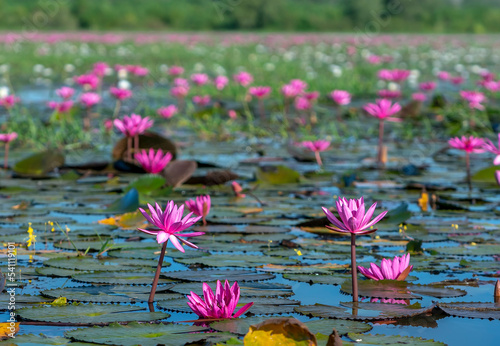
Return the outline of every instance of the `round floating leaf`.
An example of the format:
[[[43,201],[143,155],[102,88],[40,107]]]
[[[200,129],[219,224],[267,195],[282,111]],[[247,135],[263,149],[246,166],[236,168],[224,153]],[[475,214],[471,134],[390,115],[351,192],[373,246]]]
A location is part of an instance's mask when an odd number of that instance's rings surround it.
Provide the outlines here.
[[[380,320],[398,318],[408,317],[421,314],[432,309],[432,305],[431,307],[422,308],[418,302],[412,305],[398,304],[375,303],[363,302],[359,302],[357,303],[341,303],[342,307],[332,306],[320,304],[300,306],[295,308],[295,311],[302,314],[316,317],[360,320],[358,321]]]
[[[161,312],[136,312],[139,310],[146,310],[138,307],[118,305],[100,305],[90,304],[88,305],[74,304],[63,306],[53,306],[49,305],[35,308],[26,308],[15,311],[23,319],[34,321],[71,323],[78,324],[108,324],[114,322],[132,322],[130,321],[142,322],[160,320],[168,318],[171,315]]]
[[[472,181],[475,182],[489,183],[496,184],[495,172],[499,170],[498,166],[490,166],[479,171],[472,176]]]
[[[446,346],[446,343],[439,342],[432,340],[428,340],[418,337],[414,337],[395,335],[384,335],[376,334],[374,335],[368,334],[348,333],[348,337],[356,342],[356,344],[368,344],[388,346],[397,346],[401,345],[418,346]]]
[[[198,258],[185,258],[187,259],[179,258],[174,261],[188,265],[195,264],[200,264],[213,267],[254,267],[265,263],[274,264],[291,264],[296,263],[299,261],[280,257],[262,256],[242,255],[220,254]]]
[[[177,158],[176,157],[176,147],[174,143],[170,140],[158,134],[150,132],[146,132],[145,134],[139,135],[139,149],[143,149],[147,150],[150,148],[155,149],[162,149],[163,152],[169,152],[173,155],[173,159]],[[124,137],[118,141],[113,149],[112,154],[113,159],[116,160],[124,159],[126,157],[127,147],[127,138]]]
[[[363,333],[371,330],[372,326],[366,323],[361,322],[357,321],[344,320],[322,319],[320,320],[310,321],[305,323],[308,328],[315,334],[320,333],[325,335],[329,335],[332,333],[333,329],[337,330],[339,335],[344,335],[350,332]]]
[[[281,233],[285,233],[289,231],[289,228],[281,227],[266,226],[254,225],[211,225],[207,226],[198,226],[193,228],[194,230],[204,232],[207,234],[222,233],[248,234],[258,234]]]
[[[105,211],[112,213],[125,213],[132,212],[136,211],[139,206],[139,193],[136,188],[131,188],[124,196],[118,199],[107,207]]]
[[[272,166],[268,165],[266,166],[259,167],[256,173],[257,178],[260,182],[273,185],[278,184],[289,184],[298,183],[300,180],[300,173],[288,167],[282,165],[276,166]]]
[[[76,274],[86,273],[88,272],[83,271],[67,269],[58,268],[54,267],[39,267],[35,269],[37,273],[44,276],[55,277],[70,277]]]
[[[49,266],[67,269],[73,269],[85,271],[122,271],[133,270],[133,267],[156,267],[159,262],[152,260],[129,259],[119,258],[109,258],[97,259],[90,257],[72,257],[70,258],[56,258],[45,261],[44,264]],[[171,265],[167,262],[163,262],[163,267]]]
[[[90,251],[94,252],[99,251],[101,250],[105,241],[104,242],[98,241],[73,241],[73,244],[66,240],[65,241],[58,243],[54,243],[54,247],[67,250],[69,249],[71,250],[75,248],[74,245],[80,251],[87,251],[87,249]],[[112,240],[111,240],[107,243],[106,247],[115,246]],[[70,231],[72,232],[70,233],[77,234],[77,232]]]
[[[136,189],[140,194],[148,195],[162,188],[166,183],[165,178],[155,174],[148,174],[140,177],[130,183],[124,190],[126,192],[132,189]]]
[[[258,281],[276,278],[274,275],[266,273],[259,273],[247,270],[225,270],[207,269],[205,270],[182,271],[176,272],[162,273],[161,277],[177,280],[189,281],[204,282],[220,280],[224,280],[229,278],[233,281]]]
[[[107,284],[122,285],[151,285],[154,278],[154,270],[152,269],[151,271],[141,272],[106,272],[86,273],[73,275],[72,278],[77,281],[89,283]],[[170,283],[173,281],[161,278],[160,278],[158,282],[160,284],[164,283],[165,284]]]
[[[0,341],[0,345],[11,346],[22,346],[45,345],[75,345],[72,343],[70,344],[71,340],[63,337],[51,336],[46,336],[42,334],[37,335],[31,334],[21,334],[15,336],[15,339],[10,338],[4,341]]]
[[[20,308],[29,306],[38,305],[45,303],[50,303],[52,300],[46,298],[41,296],[26,295],[22,295],[16,294],[16,299],[15,304],[16,308]],[[10,295],[6,294],[0,294],[0,310],[8,310]]]
[[[65,161],[64,155],[58,151],[48,150],[40,153],[36,153],[16,163],[13,168],[14,172],[21,175],[38,177],[46,174],[63,165]]]
[[[93,287],[80,287],[64,288],[47,290],[40,292],[45,296],[55,299],[61,297],[65,297],[71,301],[94,303],[133,303],[139,301],[147,301],[151,287],[131,286],[103,286]],[[178,294],[162,293],[161,292],[173,286],[171,284],[163,287],[159,287],[155,296],[155,300],[158,301],[164,299],[176,299],[180,297]]]
[[[239,285],[242,297],[263,297],[286,296],[294,295],[290,286],[276,283],[250,282],[241,282]],[[177,284],[169,290],[187,295],[192,291],[201,296],[203,293],[201,283],[187,282]],[[216,287],[216,282],[207,282],[212,288]]]
[[[283,278],[290,280],[304,282],[312,284],[338,285],[340,285],[346,280],[352,276],[346,274],[324,275],[314,274],[283,274]]]
[[[303,265],[278,265],[270,264],[261,266],[257,268],[260,271],[264,271],[280,273],[321,273],[325,274],[334,271],[344,270],[350,266],[348,265],[339,264],[331,263],[319,263],[321,264]]]
[[[228,339],[235,336],[231,334],[211,333],[199,333],[208,329],[204,327],[189,326],[177,324],[141,324],[132,322],[126,325],[122,325],[114,323],[104,327],[96,327],[80,329],[66,332],[65,336],[79,341],[113,345],[134,346],[134,345],[149,346],[163,345],[174,346],[182,345],[206,339],[217,338],[217,341],[224,338]]]
[[[439,303],[437,306],[448,314],[454,316],[470,318],[491,319],[500,319],[500,305],[495,303],[473,302],[454,302],[450,303]]]
[[[495,255],[500,253],[500,245],[492,244],[476,244],[478,245],[468,246],[448,247],[444,247],[427,249],[427,251],[434,251],[440,254],[452,255],[467,256],[482,256]]]
[[[249,346],[272,345],[317,345],[317,341],[315,335],[309,330],[305,324],[294,318],[272,318],[255,325],[250,326],[249,331],[245,336],[244,340],[244,344]]]

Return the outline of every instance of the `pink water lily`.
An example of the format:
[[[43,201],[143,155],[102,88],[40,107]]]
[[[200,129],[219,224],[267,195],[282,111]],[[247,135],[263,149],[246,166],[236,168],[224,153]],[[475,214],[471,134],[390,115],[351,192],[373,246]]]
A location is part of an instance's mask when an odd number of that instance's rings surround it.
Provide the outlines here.
[[[178,112],[178,110],[177,106],[173,105],[169,105],[169,106],[159,108],[157,111],[157,114],[166,119],[169,119]]]
[[[214,82],[214,84],[217,90],[222,90],[225,88],[229,81],[227,77],[222,75],[215,77]]]
[[[407,254],[400,257],[395,256],[393,260],[384,258],[379,266],[374,263],[370,263],[370,268],[365,268],[361,266],[358,266],[358,270],[365,276],[370,279],[375,280],[391,280],[404,281],[413,267],[413,265],[409,265],[410,261],[410,254]]]
[[[0,106],[2,106],[6,109],[8,110],[12,108],[13,106],[19,102],[20,102],[20,98],[15,96],[16,95],[8,95],[1,98],[0,99]]]
[[[330,147],[331,142],[326,140],[318,140],[314,141],[305,141],[301,142],[301,145],[306,148],[314,152],[316,159],[317,162],[320,167],[322,166],[322,161],[319,153],[326,150]]]
[[[97,76],[102,77],[106,74],[107,70],[111,68],[109,66],[107,63],[103,62],[96,62],[93,66],[93,71],[92,69],[93,74]]]
[[[144,117],[144,118],[139,115],[135,114],[131,114],[130,116],[124,116],[123,120],[119,119],[115,119],[114,122],[115,127],[127,137],[133,137],[137,135],[142,134],[148,129],[153,126],[153,120],[148,117]]]
[[[494,160],[493,163],[495,165],[500,165],[500,132],[498,135],[498,147],[494,145],[492,141],[488,139],[485,140],[483,146],[483,148],[489,152],[493,153],[493,154],[497,155]]]
[[[375,210],[377,203],[374,203],[365,214],[365,208],[363,196],[360,199],[351,199],[339,198],[336,203],[336,208],[341,220],[338,220],[328,208],[322,207],[322,208],[327,218],[334,226],[325,226],[328,228],[336,232],[351,234],[367,234],[375,232],[377,229],[368,229],[380,221],[387,213],[386,210],[372,220],[370,220]]]
[[[215,294],[207,283],[203,283],[203,299],[191,290],[190,295],[187,296],[188,300],[187,304],[200,318],[211,319],[228,319],[237,318],[247,312],[253,304],[253,302],[246,304],[235,313],[234,312],[237,306],[240,296],[240,289],[238,284],[236,281],[232,287],[226,279],[223,287],[222,283],[217,279],[216,290]]]
[[[157,243],[163,244],[149,297],[148,303],[153,303],[156,290],[168,241],[169,239],[175,247],[181,252],[185,252],[180,242],[192,248],[199,248],[181,237],[189,237],[202,236],[204,232],[179,233],[190,227],[198,221],[201,217],[197,217],[191,218],[192,212],[183,217],[184,205],[178,207],[173,201],[169,201],[163,211],[157,202],[154,208],[151,204],[147,205],[151,216],[142,207],[139,210],[150,224],[154,225],[157,229],[146,229],[138,228],[138,230],[147,234],[156,235]]]
[[[208,215],[210,210],[211,204],[211,199],[209,195],[203,195],[201,196],[197,196],[195,200],[189,200],[185,202],[186,205],[188,209],[196,215],[202,217],[203,225],[206,225],[206,218]]]
[[[377,91],[377,95],[382,98],[389,99],[396,99],[401,97],[402,95],[401,91],[397,90],[393,90],[384,89]]]
[[[59,113],[65,114],[66,113],[70,111],[73,106],[73,101],[71,100],[65,100],[61,102],[51,101],[50,100],[47,104],[48,107]]]
[[[201,86],[206,84],[209,82],[209,78],[208,75],[201,73],[197,73],[190,76],[192,82],[198,86]]]
[[[9,132],[11,133],[0,134],[0,142],[1,142],[5,143],[4,154],[4,169],[8,169],[8,162],[9,152],[10,142],[14,140],[19,136],[16,132]]]
[[[271,92],[271,87],[267,86],[256,86],[254,87],[250,87],[249,89],[249,93],[259,99],[267,97]]]
[[[348,199],[339,197],[338,201],[336,203],[336,208],[341,220],[337,219],[329,209],[322,207],[323,211],[333,226],[325,226],[328,228],[336,232],[344,234],[350,234],[351,238],[351,257],[352,281],[353,301],[358,302],[357,268],[356,263],[356,251],[355,236],[371,233],[376,231],[376,229],[369,229],[381,220],[387,213],[386,210],[372,220],[370,220],[376,208],[376,202],[365,212],[365,206],[363,196],[359,199]]]
[[[349,104],[351,101],[351,95],[348,91],[342,90],[333,90],[330,95],[332,99],[336,104],[340,106]]]
[[[76,83],[84,87],[85,89],[90,90],[96,89],[100,83],[100,78],[97,76],[93,74],[87,74],[85,75],[75,76],[74,79]]]
[[[485,150],[485,141],[481,138],[477,138],[473,136],[466,137],[465,135],[461,137],[457,137],[451,138],[448,142],[451,147],[461,150],[465,151],[466,155],[465,157],[466,161],[466,166],[467,180],[469,191],[472,191],[472,185],[470,165],[470,153],[483,153]]]
[[[129,98],[132,97],[133,94],[131,90],[114,87],[111,87],[110,89],[110,93],[115,99],[120,100],[124,100]]]
[[[168,74],[172,76],[178,76],[183,74],[184,72],[184,68],[180,66],[172,65],[168,70]]]
[[[427,82],[423,82],[419,84],[419,89],[426,92],[433,91],[436,87],[437,83],[433,81],[429,81]]]
[[[160,148],[156,151],[151,148],[147,151],[145,150],[140,151],[140,152],[135,154],[135,158],[146,172],[150,173],[155,174],[162,172],[167,165],[172,159],[173,155],[169,152],[164,153]]]
[[[200,107],[204,107],[209,105],[211,101],[211,99],[210,95],[194,95],[192,99],[193,103]]]
[[[460,93],[461,97],[469,103],[469,107],[472,109],[484,110],[486,108],[482,104],[486,99],[485,95],[481,92],[475,91],[460,91]]]
[[[56,90],[56,94],[60,97],[66,100],[71,98],[74,95],[75,91],[73,88],[64,86]]]
[[[198,248],[195,244],[181,238],[186,237],[193,237],[203,235],[204,232],[179,233],[190,227],[200,220],[201,216],[191,218],[192,212],[183,217],[184,205],[178,206],[173,201],[169,201],[166,206],[164,212],[157,202],[154,208],[151,204],[148,204],[150,215],[143,209],[139,207],[139,210],[150,224],[154,225],[158,229],[146,229],[138,228],[138,230],[151,235],[155,235],[158,243],[161,244],[170,240],[175,247],[181,252],[185,252],[185,251],[180,242],[192,248]]]
[[[237,83],[244,87],[246,87],[252,83],[253,81],[253,77],[250,73],[246,72],[243,71],[238,73],[233,76],[233,80]]]
[[[412,100],[416,101],[423,102],[427,99],[427,95],[425,93],[417,92],[412,94]]]
[[[384,70],[380,70],[378,74],[378,78],[383,80],[392,81],[399,83],[407,79],[410,75],[411,71],[407,70],[396,69],[390,70],[382,69]]]
[[[101,98],[99,94],[91,92],[86,92],[88,93],[83,93],[80,98],[80,101],[83,106],[87,108],[91,108],[93,106],[97,104],[101,101]]]

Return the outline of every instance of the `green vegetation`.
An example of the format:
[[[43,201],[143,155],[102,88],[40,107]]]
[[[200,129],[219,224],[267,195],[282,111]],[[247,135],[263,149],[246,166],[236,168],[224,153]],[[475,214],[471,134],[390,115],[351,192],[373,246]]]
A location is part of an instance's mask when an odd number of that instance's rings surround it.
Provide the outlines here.
[[[290,0],[143,0],[139,2],[135,0],[103,0],[99,1],[77,0],[0,0],[0,29],[25,29],[35,27],[41,30],[69,30],[82,29],[105,30],[217,30],[336,31],[354,32],[358,31],[393,32],[425,32],[444,33],[448,32],[469,33],[500,32],[500,3],[496,0]]]

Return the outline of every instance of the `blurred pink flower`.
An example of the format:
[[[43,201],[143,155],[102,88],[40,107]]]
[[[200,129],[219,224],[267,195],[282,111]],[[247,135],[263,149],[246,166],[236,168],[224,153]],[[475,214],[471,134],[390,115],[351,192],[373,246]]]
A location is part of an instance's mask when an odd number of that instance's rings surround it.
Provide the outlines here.
[[[116,128],[126,136],[129,137],[133,137],[137,135],[143,134],[146,130],[152,127],[154,122],[148,117],[144,117],[144,118],[139,115],[135,114],[131,114],[130,116],[124,116],[123,120],[117,119],[114,120],[114,124]]]
[[[382,61],[382,57],[375,55],[369,55],[366,60],[369,64],[376,65],[380,64]]]
[[[105,130],[108,132],[110,132],[113,128],[113,120],[111,119],[105,119],[103,123],[104,125]]]
[[[326,140],[318,140],[314,141],[302,141],[301,144],[304,147],[314,152],[321,152],[327,150],[330,146],[331,142]]]
[[[338,105],[348,105],[351,101],[351,95],[348,91],[340,90],[333,90],[330,95],[333,101]]]
[[[54,101],[50,101],[47,103],[48,107],[59,113],[66,113],[70,111],[74,104],[72,100],[64,100],[66,101],[58,102]]]
[[[468,153],[481,153],[485,151],[484,144],[485,146],[485,142],[482,138],[478,138],[473,136],[466,137],[465,135],[461,137],[457,137],[451,138],[448,142],[450,146],[456,149],[462,150]]]
[[[466,80],[463,77],[459,76],[455,77],[450,77],[450,79],[448,80],[450,80],[452,84],[457,85],[463,84],[462,83]]]
[[[377,92],[378,96],[382,98],[391,99],[396,99],[401,97],[401,91],[397,90],[393,90],[383,89]]]
[[[249,89],[249,93],[253,96],[257,98],[262,99],[268,96],[271,92],[271,87],[267,86],[256,86],[254,87],[250,87]]]
[[[8,110],[10,109],[16,104],[20,102],[20,98],[15,96],[16,95],[8,95],[0,99],[0,106],[2,106]]]
[[[135,158],[146,172],[153,174],[156,174],[163,171],[167,164],[171,161],[173,156],[170,152],[163,153],[163,152],[160,148],[156,151],[150,147],[149,151],[142,150],[134,155]]]
[[[244,87],[246,87],[252,83],[253,81],[253,77],[250,73],[246,72],[243,71],[238,73],[233,76],[234,81]]]
[[[149,73],[149,69],[145,67],[138,65],[127,65],[126,68],[126,70],[136,76],[141,77],[145,76]]]
[[[74,95],[75,91],[73,88],[64,86],[56,90],[56,94],[60,97],[66,100],[71,98]]]
[[[118,100],[124,100],[129,98],[132,97],[133,94],[131,90],[114,87],[111,87],[110,90],[110,94]]]
[[[318,91],[312,91],[310,92],[304,92],[302,96],[309,100],[310,101],[315,101],[319,98],[320,94]]]
[[[204,227],[207,223],[206,222],[206,218],[208,215],[210,210],[211,204],[211,199],[209,195],[200,195],[202,196],[197,196],[195,200],[189,200],[185,202],[186,205],[188,209],[196,215],[202,217]]]
[[[237,119],[237,113],[236,111],[231,109],[232,110],[228,110],[228,114],[229,118],[233,120]]]
[[[83,93],[80,97],[80,101],[83,106],[87,108],[91,108],[93,106],[97,104],[101,101],[101,98],[99,94],[91,92],[86,92],[88,93]]]
[[[97,76],[102,78],[106,73],[106,72],[109,67],[109,66],[107,63],[103,62],[96,62],[93,66],[93,68],[92,73]]]
[[[460,91],[460,93],[461,97],[469,103],[469,107],[472,109],[473,108],[480,110],[484,110],[485,109],[483,105],[481,103],[485,101],[486,99],[485,95],[481,92],[475,91]]]
[[[299,92],[297,93],[302,93],[306,90],[308,86],[307,82],[304,81],[300,79],[293,79],[288,83],[292,86]]]
[[[12,133],[0,134],[0,142],[7,143],[9,143],[14,140],[18,138],[18,134],[15,132],[10,132]]]
[[[157,111],[157,114],[166,119],[169,119],[178,112],[177,106],[173,105],[169,105],[169,106],[159,108]]]
[[[241,307],[234,315],[234,310],[236,309],[240,296],[240,289],[236,281],[231,288],[231,286],[226,279],[223,287],[219,279],[217,281],[215,294],[207,283],[203,283],[203,292],[204,300],[195,293],[191,291],[187,297],[188,299],[188,305],[200,318],[209,319],[229,319],[238,318],[249,310],[253,304],[253,301]]]
[[[312,108],[312,104],[307,98],[303,97],[300,96],[295,99],[295,103],[294,104],[296,109],[299,110],[308,110]]]
[[[242,198],[246,197],[246,195],[242,193],[243,189],[240,184],[235,181],[232,182],[232,187],[233,191],[238,198]]]
[[[187,79],[181,78],[175,78],[173,82],[173,85],[176,86],[180,86],[184,87],[189,88],[189,81]]]
[[[189,87],[182,86],[178,85],[180,86],[175,86],[170,89],[170,91],[171,95],[177,98],[183,98],[187,96],[189,92]]]
[[[294,86],[290,84],[286,84],[281,88],[281,92],[285,98],[294,98],[300,94],[301,92],[299,89]]]
[[[449,80],[451,76],[450,77],[450,73],[445,71],[440,71],[438,74],[438,78],[441,80],[445,81]]]
[[[211,99],[210,95],[194,95],[192,99],[193,103],[200,107],[204,107],[210,104],[211,100]]]
[[[217,90],[223,90],[228,83],[229,81],[227,77],[222,75],[215,77],[214,82],[214,84]]]
[[[362,108],[371,115],[381,120],[395,121],[398,122],[402,119],[391,117],[396,114],[401,110],[401,107],[396,101],[393,105],[390,100],[384,99],[378,99],[375,104],[373,103],[369,103]]]
[[[436,82],[432,81],[427,81],[429,82],[423,82],[419,84],[419,89],[422,91],[431,91],[435,89],[436,87]]]
[[[392,81],[397,83],[401,82],[405,80],[410,76],[410,71],[408,70],[396,69],[391,70],[383,69],[378,72],[378,78],[382,80]]]
[[[168,74],[172,76],[178,76],[183,74],[184,72],[184,68],[180,66],[172,65],[168,70]]]
[[[88,89],[93,90],[97,88],[100,83],[100,78],[97,76],[93,74],[83,74],[85,75],[75,76],[74,78],[75,82],[80,85]]]
[[[412,99],[416,101],[424,102],[427,98],[427,95],[424,93],[420,93],[421,92],[417,93],[413,93],[412,95]]]
[[[498,134],[498,147],[495,146],[492,141],[488,139],[484,140],[483,148],[489,152],[493,153],[493,154],[497,155],[493,162],[494,165],[500,165],[500,134]]]
[[[374,263],[370,263],[370,268],[365,268],[361,266],[357,267],[360,272],[366,277],[373,280],[389,280],[404,281],[413,267],[412,265],[409,265],[410,261],[410,255],[409,253],[398,258],[397,256],[392,260],[384,258],[381,262],[381,265],[379,266]]]
[[[192,74],[190,78],[192,82],[198,86],[201,86],[206,84],[209,82],[209,78],[208,75],[202,73],[198,73],[196,74]]]

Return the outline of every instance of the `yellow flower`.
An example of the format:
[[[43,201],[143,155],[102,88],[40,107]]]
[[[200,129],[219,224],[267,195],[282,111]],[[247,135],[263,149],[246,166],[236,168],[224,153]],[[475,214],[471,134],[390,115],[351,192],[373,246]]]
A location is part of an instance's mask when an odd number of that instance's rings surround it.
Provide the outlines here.
[[[34,231],[31,225],[33,224],[30,221],[29,226],[27,233],[29,234],[29,237],[27,241],[27,246],[30,247],[31,247],[32,244],[36,242],[36,235],[32,234],[34,233]]]
[[[298,256],[302,256],[302,254],[300,250],[296,249],[293,250],[297,253]]]

